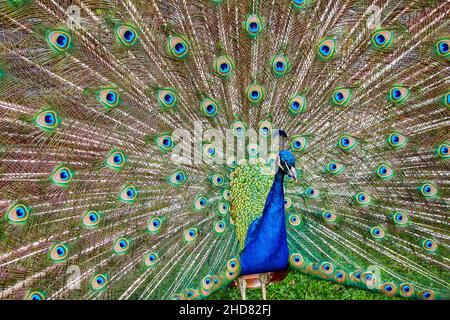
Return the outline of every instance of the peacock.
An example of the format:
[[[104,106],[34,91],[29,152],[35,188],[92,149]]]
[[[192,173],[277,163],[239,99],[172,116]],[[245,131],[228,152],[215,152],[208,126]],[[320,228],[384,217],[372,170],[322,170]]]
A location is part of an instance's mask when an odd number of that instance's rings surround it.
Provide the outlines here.
[[[289,272],[300,272],[315,278],[398,297],[417,299],[449,299],[450,193],[450,2],[443,0],[164,0],[0,0],[0,299],[205,299],[227,285],[237,284],[244,300],[246,288],[259,286],[265,299],[267,284]]]

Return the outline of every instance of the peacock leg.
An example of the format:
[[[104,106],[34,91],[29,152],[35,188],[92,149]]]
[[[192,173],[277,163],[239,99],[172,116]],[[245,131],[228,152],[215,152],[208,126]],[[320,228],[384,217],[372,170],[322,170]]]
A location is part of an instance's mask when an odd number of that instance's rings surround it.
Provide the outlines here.
[[[268,276],[268,274],[266,273],[262,273],[261,275],[260,273],[259,279],[261,284],[262,292],[262,300],[267,300],[266,293],[266,287]]]
[[[238,278],[238,282],[241,295],[242,300],[246,300],[246,280],[243,278]]]

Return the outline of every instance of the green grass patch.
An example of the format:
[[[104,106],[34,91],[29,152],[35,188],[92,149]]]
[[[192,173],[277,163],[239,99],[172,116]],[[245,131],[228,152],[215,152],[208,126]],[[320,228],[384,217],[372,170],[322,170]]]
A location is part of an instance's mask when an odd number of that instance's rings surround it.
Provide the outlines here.
[[[267,299],[270,300],[384,300],[401,299],[398,297],[389,297],[381,293],[339,285],[330,281],[318,279],[296,272],[290,272],[288,276],[282,282],[276,283],[271,283],[267,288]],[[228,286],[211,295],[208,299],[213,300],[241,300],[239,288]],[[261,300],[261,289],[247,289],[247,299],[252,300]]]

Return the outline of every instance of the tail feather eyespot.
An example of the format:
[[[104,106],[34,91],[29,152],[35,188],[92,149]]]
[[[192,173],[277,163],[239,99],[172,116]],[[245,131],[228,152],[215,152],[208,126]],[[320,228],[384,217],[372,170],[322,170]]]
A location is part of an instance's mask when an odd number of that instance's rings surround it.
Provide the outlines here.
[[[63,165],[61,165],[54,170],[51,176],[51,180],[53,184],[64,187],[66,187],[72,182],[74,175],[73,171],[71,170],[67,167]]]
[[[113,245],[113,250],[115,254],[123,254],[127,253],[130,248],[130,242],[127,238],[121,237],[117,239],[116,240]]]
[[[33,120],[37,127],[43,131],[48,133],[52,133],[57,129],[60,124],[61,120],[56,112],[50,109],[47,108],[40,111],[35,115]]]
[[[386,30],[378,30],[372,34],[371,41],[372,45],[377,49],[385,49],[389,47],[392,43],[394,38],[394,35],[392,31]]]
[[[91,289],[93,289],[95,291],[100,291],[106,289],[108,281],[108,276],[105,274],[97,274],[93,276],[90,283]]]
[[[93,228],[97,227],[100,222],[100,218],[101,218],[100,214],[96,211],[88,211],[83,215],[82,222],[83,226],[84,226],[88,228]]]
[[[30,215],[31,209],[31,208],[24,204],[19,202],[12,204],[9,208],[8,208],[5,216],[9,223],[18,225],[25,224],[28,220]]]
[[[138,194],[138,191],[136,187],[132,185],[127,185],[123,187],[122,188],[119,194],[119,200],[122,202],[131,204],[135,202],[137,198]]]
[[[317,54],[321,60],[329,60],[333,58],[336,52],[336,41],[332,39],[325,39],[320,42],[319,43],[316,50],[317,50]]]
[[[62,262],[66,260],[68,258],[69,254],[69,249],[67,245],[62,243],[58,244],[53,245],[49,252],[49,256],[52,261],[56,263]]]
[[[347,105],[349,103],[352,96],[352,90],[347,88],[340,88],[335,90],[332,94],[331,100],[332,104],[338,107],[343,107]]]
[[[138,38],[138,35],[136,29],[130,25],[123,24],[116,27],[116,35],[120,43],[125,46],[131,46],[135,44]]]
[[[214,62],[214,68],[217,74],[223,78],[225,79],[231,76],[232,73],[234,72],[235,64],[234,60],[229,56],[227,55],[221,55],[216,58]]]
[[[52,30],[54,31],[49,31],[46,36],[47,41],[52,48],[56,51],[59,52],[63,52],[70,48],[72,43],[72,39],[71,35],[67,32],[62,30]]]
[[[255,14],[250,14],[252,15],[248,15],[244,23],[244,28],[250,38],[255,38],[260,35],[264,28],[261,17]]]
[[[189,44],[187,40],[184,36],[169,36],[167,43],[168,50],[171,56],[178,59],[183,59],[187,57],[189,53],[190,49],[190,48]]]

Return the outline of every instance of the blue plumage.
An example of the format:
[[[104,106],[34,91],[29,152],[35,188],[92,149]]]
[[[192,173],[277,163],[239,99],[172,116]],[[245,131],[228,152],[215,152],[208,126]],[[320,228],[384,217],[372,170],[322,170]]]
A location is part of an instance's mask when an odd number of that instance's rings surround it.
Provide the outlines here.
[[[241,275],[251,274],[287,270],[289,254],[288,250],[285,217],[285,202],[283,184],[284,176],[295,167],[295,159],[291,152],[284,150],[280,152],[280,167],[274,178],[273,183],[266,200],[263,212],[261,217],[254,220],[249,227],[244,248],[241,254]]]

